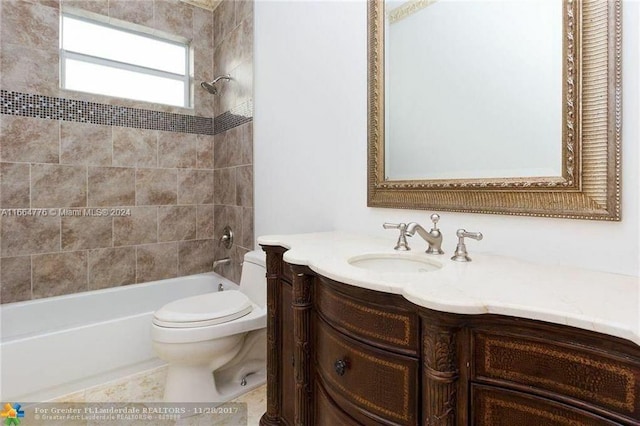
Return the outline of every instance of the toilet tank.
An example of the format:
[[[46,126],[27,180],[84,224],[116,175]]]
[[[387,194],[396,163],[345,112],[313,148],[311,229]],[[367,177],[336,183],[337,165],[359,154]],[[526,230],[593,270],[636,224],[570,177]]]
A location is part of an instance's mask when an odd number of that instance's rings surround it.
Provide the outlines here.
[[[260,250],[255,250],[245,254],[242,268],[240,286],[240,290],[250,298],[254,303],[263,308],[266,304],[267,285],[266,280],[266,253]]]

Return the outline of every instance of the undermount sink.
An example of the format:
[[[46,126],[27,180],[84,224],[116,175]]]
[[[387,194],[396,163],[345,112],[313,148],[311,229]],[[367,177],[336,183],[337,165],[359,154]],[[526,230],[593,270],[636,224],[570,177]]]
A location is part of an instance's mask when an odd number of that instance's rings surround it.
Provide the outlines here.
[[[443,265],[438,262],[430,260],[418,255],[404,254],[394,254],[387,253],[383,254],[367,254],[353,257],[348,259],[348,263],[352,266],[372,271],[379,272],[414,273],[422,273],[435,271],[440,269]]]

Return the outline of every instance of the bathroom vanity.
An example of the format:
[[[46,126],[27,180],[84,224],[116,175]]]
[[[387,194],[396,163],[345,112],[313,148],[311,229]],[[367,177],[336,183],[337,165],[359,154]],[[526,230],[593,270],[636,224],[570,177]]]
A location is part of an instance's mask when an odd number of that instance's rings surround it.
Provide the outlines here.
[[[267,254],[268,313],[268,401],[261,425],[528,425],[640,425],[640,291],[637,278],[568,268],[547,267],[495,256],[476,255],[471,263],[449,262],[449,256],[426,255],[416,248],[411,252],[395,253],[391,241],[340,233],[323,233],[302,235],[265,237],[258,239]],[[393,259],[423,261],[434,265],[434,270],[402,271],[371,270],[352,260],[375,256]]]

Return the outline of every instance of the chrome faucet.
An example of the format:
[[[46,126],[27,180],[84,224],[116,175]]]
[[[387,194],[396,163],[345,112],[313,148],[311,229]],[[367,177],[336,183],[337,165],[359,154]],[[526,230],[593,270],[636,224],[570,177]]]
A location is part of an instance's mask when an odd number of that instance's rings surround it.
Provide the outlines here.
[[[407,225],[404,223],[395,224],[391,223],[383,223],[383,229],[399,229],[400,233],[394,250],[403,251],[407,251],[411,250],[408,245],[406,238],[407,235],[406,232]]]
[[[220,265],[229,264],[231,263],[231,259],[228,257],[224,257],[226,258],[218,259],[214,260],[212,268],[213,269]]]
[[[458,243],[454,255],[451,259],[452,260],[460,262],[467,262],[472,261],[468,254],[464,240],[465,237],[474,239],[479,241],[483,239],[482,233],[478,232],[468,232],[464,229],[457,229],[456,235],[458,238]]]
[[[433,227],[427,232],[422,226],[415,222],[409,223],[406,227],[406,236],[414,236],[416,232],[427,242],[429,246],[425,253],[432,254],[443,254],[444,252],[441,247],[443,238],[441,232],[437,227],[437,223],[441,217],[437,214],[432,214],[430,218],[433,223]]]

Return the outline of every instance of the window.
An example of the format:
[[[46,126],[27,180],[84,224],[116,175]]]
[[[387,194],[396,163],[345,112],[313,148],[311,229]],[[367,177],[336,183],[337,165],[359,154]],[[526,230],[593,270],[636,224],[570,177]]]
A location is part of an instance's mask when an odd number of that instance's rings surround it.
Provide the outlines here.
[[[99,22],[65,14],[62,16],[61,45],[61,86],[66,89],[184,107],[190,107],[189,50],[188,43],[181,43],[119,28]]]

